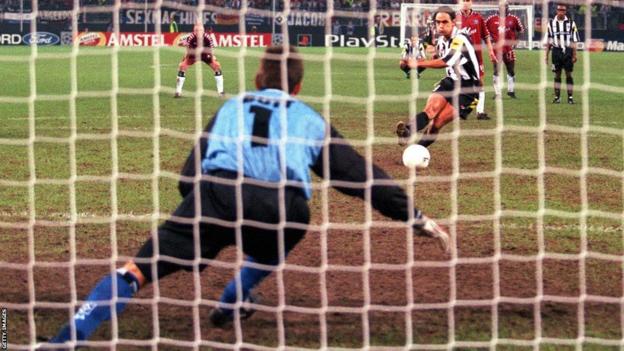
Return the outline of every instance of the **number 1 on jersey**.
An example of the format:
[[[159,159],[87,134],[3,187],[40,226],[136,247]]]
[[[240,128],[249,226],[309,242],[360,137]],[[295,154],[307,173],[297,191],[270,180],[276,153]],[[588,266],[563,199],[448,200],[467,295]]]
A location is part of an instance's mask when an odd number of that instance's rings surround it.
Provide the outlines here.
[[[271,117],[272,111],[266,108],[255,105],[250,106],[250,111],[254,116],[254,120],[252,134],[253,137],[257,137],[266,139],[268,140],[252,140],[251,147],[264,147],[268,145],[269,133],[269,122]]]

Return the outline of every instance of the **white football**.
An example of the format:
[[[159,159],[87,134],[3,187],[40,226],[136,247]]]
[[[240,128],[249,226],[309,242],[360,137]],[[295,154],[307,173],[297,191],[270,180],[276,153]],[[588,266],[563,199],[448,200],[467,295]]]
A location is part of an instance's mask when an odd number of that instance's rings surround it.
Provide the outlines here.
[[[429,164],[430,158],[430,154],[427,148],[418,144],[414,144],[406,148],[403,152],[402,159],[403,163],[406,167],[413,168],[427,168]]]

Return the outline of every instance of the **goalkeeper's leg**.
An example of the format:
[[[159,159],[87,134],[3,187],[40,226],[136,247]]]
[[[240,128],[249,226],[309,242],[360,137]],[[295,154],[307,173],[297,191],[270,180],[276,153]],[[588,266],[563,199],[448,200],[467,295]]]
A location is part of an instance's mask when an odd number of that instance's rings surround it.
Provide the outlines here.
[[[240,271],[235,279],[229,281],[222,294],[219,307],[212,310],[209,317],[213,326],[222,328],[230,325],[234,318],[234,309],[230,306],[238,301],[238,284],[240,280],[241,301],[255,302],[251,291],[256,287],[268,276],[274,271],[270,268],[266,269],[244,266]],[[280,231],[268,231],[245,228],[243,232],[243,250],[247,255],[245,261],[249,263],[257,263],[268,266],[277,266],[280,262]],[[286,202],[290,205],[286,221],[290,222],[309,223],[309,214],[303,198],[291,191],[286,191]],[[286,228],[283,232],[283,243],[284,259],[289,253],[300,241],[307,231],[293,228]],[[239,309],[240,320],[249,318],[255,311],[251,308]]]
[[[158,259],[154,265],[151,261],[156,254],[152,237],[146,241],[137,254],[135,260],[128,263],[114,274],[104,277],[89,294],[85,303],[75,315],[73,319],[68,325],[64,326],[56,336],[49,341],[52,343],[63,343],[72,339],[70,330],[75,329],[77,341],[87,340],[101,324],[111,319],[114,307],[117,316],[123,312],[127,303],[141,287],[151,282],[183,269],[189,271],[194,269],[195,250],[194,229],[193,224],[177,222],[173,220],[167,220],[158,229],[157,237],[158,243]],[[206,239],[201,241],[201,258],[213,259],[223,247],[233,244],[235,239],[231,228],[224,228],[214,225],[200,224],[200,233],[204,233]],[[194,193],[192,192],[184,198],[182,202],[174,212],[172,217],[195,218],[196,214]],[[201,215],[220,218],[218,211],[214,202],[202,196]],[[190,263],[174,263],[168,260],[170,256]],[[202,195],[206,190],[206,184],[202,183]],[[113,298],[121,299],[117,303],[111,304]],[[207,266],[200,264],[198,269],[202,270]],[[116,282],[117,290],[113,291],[113,282]]]
[[[237,283],[239,279],[241,283],[241,297],[242,301],[246,301],[249,299],[251,291],[268,276],[271,274],[272,270],[267,270],[246,266],[244,266],[237,275],[237,278],[230,280],[226,286],[220,299],[222,304],[219,308],[227,314],[231,314],[233,310],[225,306],[225,304],[234,304],[237,300]],[[258,263],[258,261],[250,256],[246,256],[245,261],[247,263]],[[267,264],[271,265],[277,265],[279,261],[275,260]]]
[[[226,315],[230,315],[234,312],[232,309],[225,306],[225,304],[234,304],[237,300],[237,283],[240,279],[241,285],[241,301],[248,301],[250,298],[251,291],[258,285],[268,276],[272,273],[272,270],[267,270],[248,266],[244,266],[237,275],[237,277],[230,280],[224,289],[220,301],[223,304],[219,307]],[[259,263],[274,266],[280,262],[277,258],[273,259],[268,262],[260,262],[253,257],[248,255],[245,259],[245,262],[250,263]],[[285,256],[288,256],[289,251],[287,246]]]
[[[125,308],[128,299],[132,298],[141,286],[145,283],[146,279],[136,265],[131,262],[122,268],[118,269],[114,275],[109,275],[101,279],[88,296],[85,303],[75,314],[71,323],[75,332],[76,340],[80,341],[88,339],[99,326],[103,322],[110,320],[112,313],[112,299],[117,298],[119,302],[115,303],[114,307],[117,314],[122,313]],[[68,323],[59,331],[57,335],[50,340],[51,343],[62,343],[72,340],[72,327]],[[113,293],[113,281],[115,281],[117,289]]]
[[[272,270],[267,270],[246,266],[241,269],[236,278],[229,281],[224,290],[220,299],[220,306],[212,310],[209,316],[211,324],[216,327],[222,328],[228,325],[234,318],[234,309],[227,306],[236,303],[238,299],[237,288],[240,280],[241,294],[241,301],[252,302],[257,302],[252,295],[252,290],[271,274]],[[255,311],[251,308],[247,309],[240,309],[240,319],[246,319],[252,316]],[[250,256],[246,256],[245,262],[250,263],[258,263],[257,260]],[[277,265],[278,261],[274,260],[268,265]]]
[[[149,283],[154,279],[160,279],[181,269],[192,270],[192,265],[186,266],[175,264],[168,261],[160,260],[156,263],[156,274],[152,274],[152,265],[149,261],[154,255],[154,247],[151,237],[142,247],[136,256],[136,261],[130,261],[124,267],[117,270],[115,274],[104,277],[93,289],[88,296],[85,303],[74,316],[70,324],[65,325],[54,338],[50,339],[50,343],[62,343],[72,340],[71,334],[72,324],[76,334],[76,340],[80,341],[87,340],[97,329],[103,323],[111,319],[113,306],[111,302],[114,297],[121,300],[114,305],[115,312],[118,316],[124,311],[127,301],[133,297],[139,289]],[[192,226],[187,226],[168,221],[159,228],[158,237],[160,255],[174,257],[187,260],[193,260],[194,256]],[[205,250],[202,245],[202,254],[209,258],[215,257],[219,250]],[[118,287],[115,293],[113,290],[113,279]]]

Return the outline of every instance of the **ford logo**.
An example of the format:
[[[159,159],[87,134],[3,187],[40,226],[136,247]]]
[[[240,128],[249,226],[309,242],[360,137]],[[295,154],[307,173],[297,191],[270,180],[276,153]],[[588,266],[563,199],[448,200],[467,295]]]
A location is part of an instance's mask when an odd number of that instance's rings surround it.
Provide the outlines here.
[[[59,43],[60,39],[58,35],[52,33],[46,32],[37,32],[33,33],[29,33],[23,36],[23,42],[25,45],[29,45],[33,44],[38,45],[54,45]]]

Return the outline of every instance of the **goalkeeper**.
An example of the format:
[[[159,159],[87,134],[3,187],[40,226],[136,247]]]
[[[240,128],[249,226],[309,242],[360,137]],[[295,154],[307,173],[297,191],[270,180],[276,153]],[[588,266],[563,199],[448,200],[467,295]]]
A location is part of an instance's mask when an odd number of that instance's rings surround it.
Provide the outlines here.
[[[368,166],[366,159],[356,152],[326,120],[313,109],[294,97],[300,91],[303,75],[303,62],[292,46],[288,52],[281,47],[271,47],[266,50],[255,78],[258,91],[245,93],[226,101],[209,123],[183,166],[179,188],[183,199],[171,217],[159,226],[157,234],[146,241],[134,259],[111,275],[105,277],[97,284],[73,319],[50,342],[57,345],[69,340],[74,328],[77,340],[87,340],[101,323],[111,318],[113,305],[119,315],[127,302],[143,286],[181,270],[192,271],[197,264],[200,271],[206,267],[205,263],[198,263],[198,259],[214,259],[223,248],[235,244],[254,262],[274,267],[304,237],[310,217],[308,202],[312,194],[310,170],[331,181],[336,189],[346,194],[365,199]],[[416,209],[410,214],[407,194],[381,169],[373,164],[371,173],[375,181],[370,190],[370,200],[373,207],[392,219],[405,222],[412,218],[414,234],[436,238],[447,251],[450,239],[443,229]],[[245,266],[240,272],[242,300],[247,299],[251,290],[272,271]],[[223,318],[232,320],[232,306],[223,305],[217,309]],[[195,180],[196,169],[201,171],[201,180]],[[113,296],[121,299],[111,306]],[[195,228],[198,232],[197,242],[194,235]],[[196,257],[196,247],[201,257]],[[282,77],[282,69],[288,74]]]

